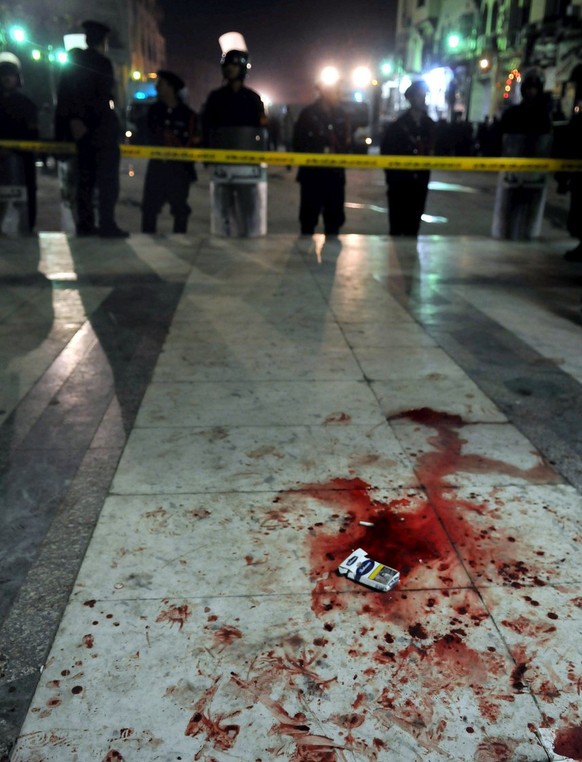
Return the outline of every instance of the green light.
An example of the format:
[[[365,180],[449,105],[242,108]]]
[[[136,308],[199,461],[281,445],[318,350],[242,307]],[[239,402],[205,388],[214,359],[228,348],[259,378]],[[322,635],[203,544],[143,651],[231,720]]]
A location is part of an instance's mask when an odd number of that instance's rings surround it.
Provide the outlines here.
[[[26,42],[27,38],[26,30],[20,26],[15,26],[10,28],[9,33],[10,36],[13,41],[19,44]]]
[[[59,64],[63,65],[67,63],[68,61],[68,55],[66,51],[65,51],[59,50],[61,51],[57,51],[56,57]]]
[[[449,35],[447,39],[447,44],[450,50],[456,50],[461,44],[461,37],[457,34],[454,33]]]
[[[392,74],[393,68],[391,63],[389,62],[383,62],[381,65],[381,71],[382,75],[387,76],[391,75]]]
[[[36,49],[31,52],[31,56],[33,59],[33,60],[37,61],[41,60],[42,55],[40,50],[39,50]]]

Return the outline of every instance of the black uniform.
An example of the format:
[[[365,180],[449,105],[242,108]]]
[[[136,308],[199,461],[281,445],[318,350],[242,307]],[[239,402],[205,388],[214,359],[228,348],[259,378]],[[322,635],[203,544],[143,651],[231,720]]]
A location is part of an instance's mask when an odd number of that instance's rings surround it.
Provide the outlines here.
[[[156,217],[167,201],[174,219],[173,233],[186,233],[191,209],[187,202],[190,185],[196,178],[193,162],[150,160],[147,168],[143,192],[142,209],[142,233],[156,233]],[[151,145],[174,147],[192,147],[197,141],[197,117],[194,111],[181,101],[173,108],[159,101],[150,107],[147,113],[147,142]]]
[[[38,140],[38,111],[36,105],[26,96],[18,90],[6,92],[0,92],[0,139],[7,140]],[[35,225],[37,208],[36,195],[37,190],[36,179],[35,158],[33,152],[14,152],[19,158],[22,164],[27,193],[28,209],[28,228],[32,231]]]
[[[390,236],[417,236],[425,207],[430,176],[430,170],[385,170],[387,187],[389,226]],[[434,144],[435,124],[429,116],[423,115],[417,124],[409,109],[395,121],[387,126],[381,142],[381,153],[385,155],[427,155],[432,153]]]
[[[262,100],[256,91],[244,86],[234,87],[227,83],[223,86],[210,92],[207,99],[202,116],[205,145],[215,148],[232,148],[231,140],[247,140],[253,132],[266,125],[266,117]],[[236,235],[243,237],[255,234],[260,227],[261,199],[257,181],[261,173],[260,167],[243,167],[239,165],[223,170],[218,164],[215,168],[215,179],[212,204],[214,218],[220,219],[223,231],[228,235],[236,231]],[[257,172],[256,176],[242,177],[246,171]],[[219,133],[224,128],[224,134]]]
[[[222,127],[260,127],[265,125],[266,119],[263,102],[257,92],[243,85],[237,92],[227,84],[209,93],[203,112],[204,143],[208,146],[210,142],[210,134],[211,130]]]
[[[302,235],[313,235],[321,213],[323,217],[324,231],[327,235],[337,235],[345,220],[344,204],[345,200],[345,170],[341,168],[311,167],[300,167],[296,178],[300,185],[300,203],[299,218]],[[302,110],[294,127],[293,142],[293,150],[297,152],[312,153],[347,153],[350,148],[350,129],[348,116],[342,107],[326,104],[323,99],[319,99]]]
[[[87,127],[87,132],[77,143],[78,181],[76,204],[78,233],[84,234],[95,232],[95,218],[93,202],[94,191],[98,191],[99,232],[105,234],[116,230],[115,209],[119,194],[120,136],[119,122],[113,107],[114,76],[112,64],[108,58],[93,48],[70,50],[70,65],[59,81],[55,126],[55,136],[57,140],[72,140],[70,124],[72,119],[79,119]]]

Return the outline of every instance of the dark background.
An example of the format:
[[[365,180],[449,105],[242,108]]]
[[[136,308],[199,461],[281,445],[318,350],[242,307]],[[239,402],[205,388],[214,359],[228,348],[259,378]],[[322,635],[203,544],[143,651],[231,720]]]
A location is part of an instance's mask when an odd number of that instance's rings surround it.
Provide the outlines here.
[[[314,0],[307,2],[284,0],[252,0],[236,2],[232,0],[206,0],[202,3],[195,3],[190,0],[159,0],[164,16],[160,27],[167,40],[167,64],[187,81],[191,107],[199,108],[209,90],[221,85],[219,35],[229,31],[237,31],[243,34],[251,56],[252,68],[248,76],[248,85],[267,96],[275,103],[307,103],[314,97],[314,81],[322,66],[332,63],[348,72],[361,63],[374,66],[393,53],[396,0]]]

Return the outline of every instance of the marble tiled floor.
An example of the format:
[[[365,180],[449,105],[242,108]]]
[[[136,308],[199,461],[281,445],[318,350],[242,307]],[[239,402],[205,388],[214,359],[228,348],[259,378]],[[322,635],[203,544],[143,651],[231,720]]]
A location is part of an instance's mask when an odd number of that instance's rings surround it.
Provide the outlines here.
[[[143,277],[184,287],[115,472],[14,751],[11,762],[171,762],[175,760],[333,762],[549,761],[582,758],[582,590],[579,555],[582,527],[580,412],[581,273],[543,245],[432,237],[396,243],[384,237],[347,236],[327,244],[318,236],[310,246],[284,235],[253,241],[140,237],[99,252],[93,242],[71,254],[67,239],[57,234],[41,239],[40,270],[69,284],[52,298],[58,317],[32,362],[28,354],[10,358],[15,383],[5,412],[14,411],[34,380],[83,329],[85,318],[110,295],[111,279]],[[400,586],[383,595],[337,576],[336,567],[357,546],[401,572]],[[123,423],[114,399],[96,436],[95,449]],[[24,265],[2,261],[0,275]],[[81,274],[88,279],[85,290],[74,287]],[[97,346],[105,334],[93,320]]]

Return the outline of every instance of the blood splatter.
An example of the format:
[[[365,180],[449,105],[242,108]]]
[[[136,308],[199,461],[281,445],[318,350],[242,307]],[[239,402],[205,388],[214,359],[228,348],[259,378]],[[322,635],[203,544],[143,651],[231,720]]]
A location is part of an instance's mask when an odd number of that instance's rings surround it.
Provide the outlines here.
[[[242,633],[237,627],[226,625],[214,632],[214,637],[217,641],[226,645],[230,645],[234,640],[242,638]]]
[[[163,622],[169,622],[172,627],[177,622],[181,631],[185,623],[191,615],[191,610],[188,604],[184,604],[179,606],[172,606],[159,614],[155,621],[158,623]]]
[[[110,750],[104,758],[102,762],[124,762],[124,758],[119,751],[115,750]]]
[[[89,634],[85,634],[82,639],[85,646],[87,649],[93,648],[94,644],[94,639],[93,635]]]
[[[349,423],[351,420],[351,416],[344,412],[331,413],[333,414],[328,415],[323,424],[329,425],[327,424]]]
[[[194,737],[203,734],[215,749],[226,751],[232,748],[240,731],[240,726],[227,721],[240,713],[237,711],[226,714],[215,714],[211,711],[210,706],[219,686],[220,678],[217,678],[211,687],[206,690],[194,706],[194,711],[186,728],[185,736]]]
[[[558,754],[573,760],[582,760],[582,726],[578,726],[559,729],[556,733],[554,744],[554,752]]]

